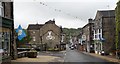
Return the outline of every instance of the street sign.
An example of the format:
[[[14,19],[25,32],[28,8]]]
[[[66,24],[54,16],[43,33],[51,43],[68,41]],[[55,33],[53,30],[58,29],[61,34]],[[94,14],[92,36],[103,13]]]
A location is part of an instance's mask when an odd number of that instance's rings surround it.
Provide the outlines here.
[[[82,40],[85,41],[86,39],[86,35],[82,35]]]

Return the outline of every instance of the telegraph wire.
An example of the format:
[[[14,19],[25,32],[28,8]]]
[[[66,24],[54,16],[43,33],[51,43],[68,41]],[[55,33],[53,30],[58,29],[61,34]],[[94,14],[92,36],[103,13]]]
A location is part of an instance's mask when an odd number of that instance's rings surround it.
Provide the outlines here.
[[[59,9],[55,9],[49,6],[49,7],[48,6],[48,5],[42,2],[40,2],[40,4],[54,10],[56,12],[63,13],[74,18],[78,19],[83,20],[81,19],[80,18],[69,13],[67,13]]]

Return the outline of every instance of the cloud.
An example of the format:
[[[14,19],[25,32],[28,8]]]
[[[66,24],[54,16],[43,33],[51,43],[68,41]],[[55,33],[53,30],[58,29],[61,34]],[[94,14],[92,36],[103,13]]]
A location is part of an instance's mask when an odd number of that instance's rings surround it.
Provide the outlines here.
[[[58,25],[62,25],[64,27],[72,28],[83,27],[86,23],[87,25],[87,20],[90,18],[94,18],[96,14],[96,11],[99,9],[108,9],[107,6],[108,5],[110,5],[110,9],[114,9],[116,5],[116,1],[111,2],[112,0],[108,2],[108,0],[104,0],[105,1],[103,2],[98,2],[98,0],[94,1],[94,0],[87,0],[89,2],[85,2],[86,0],[83,1],[81,0],[81,2],[75,2],[76,0],[73,2],[45,2],[43,3],[47,5],[48,6],[41,5],[40,2],[31,2],[30,1],[34,1],[32,0],[24,0],[25,2],[22,2],[23,1],[22,0],[18,0],[21,1],[21,2],[17,2],[19,1],[17,0],[14,3],[14,16],[15,26],[16,28],[19,24],[23,25],[24,28],[27,28],[28,24],[35,23],[33,24],[38,23],[44,24],[46,21],[51,20],[54,18],[56,19],[56,24]],[[94,2],[91,2],[89,1],[93,1]],[[100,0],[100,1],[104,1],[102,0]],[[57,10],[57,11],[54,10],[58,9]],[[63,0],[58,0],[61,1]],[[65,0],[67,1],[69,0]],[[27,1],[29,1],[28,3]],[[59,10],[61,11],[58,11]]]
[[[116,0],[13,0],[16,2],[114,2]]]

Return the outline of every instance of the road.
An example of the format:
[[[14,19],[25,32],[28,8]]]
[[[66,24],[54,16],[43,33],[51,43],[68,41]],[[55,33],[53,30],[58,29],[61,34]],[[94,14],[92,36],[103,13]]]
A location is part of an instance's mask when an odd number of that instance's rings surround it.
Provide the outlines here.
[[[45,62],[46,63],[47,61],[47,64],[116,64],[118,63],[113,63],[109,62],[106,60],[101,59],[97,57],[92,56],[76,50],[69,50],[71,49],[67,46],[66,45],[66,50],[65,51],[55,52],[43,51],[45,52],[39,52],[38,57],[36,58],[30,58],[24,57],[26,58],[22,57],[24,58],[20,58],[14,61],[15,62],[31,62],[29,63],[33,62],[37,62],[34,64],[41,62]]]
[[[57,57],[56,59],[52,60],[52,62],[64,62],[64,58],[65,54],[64,56],[65,52],[65,51],[56,52],[58,51],[55,52],[45,51],[43,52],[39,52],[39,56],[46,56]]]
[[[94,57],[90,55],[85,54],[82,52],[75,50],[70,50],[70,49],[67,45],[66,52],[66,53],[64,57],[64,62],[76,62],[80,64],[86,64],[84,63],[89,64],[99,64],[97,63],[102,64],[107,64],[105,63],[110,64],[115,64],[110,62],[109,62],[106,60],[101,59],[97,57]]]

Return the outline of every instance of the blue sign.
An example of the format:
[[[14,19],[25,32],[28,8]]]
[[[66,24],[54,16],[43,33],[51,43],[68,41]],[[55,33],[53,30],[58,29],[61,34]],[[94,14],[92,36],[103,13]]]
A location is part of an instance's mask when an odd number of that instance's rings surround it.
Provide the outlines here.
[[[102,35],[99,35],[100,42],[101,41],[105,41],[105,39],[100,36]]]
[[[18,28],[16,31],[17,34],[18,32],[18,39],[21,40],[25,37],[26,37],[26,35],[24,31],[21,26],[20,24]]]

